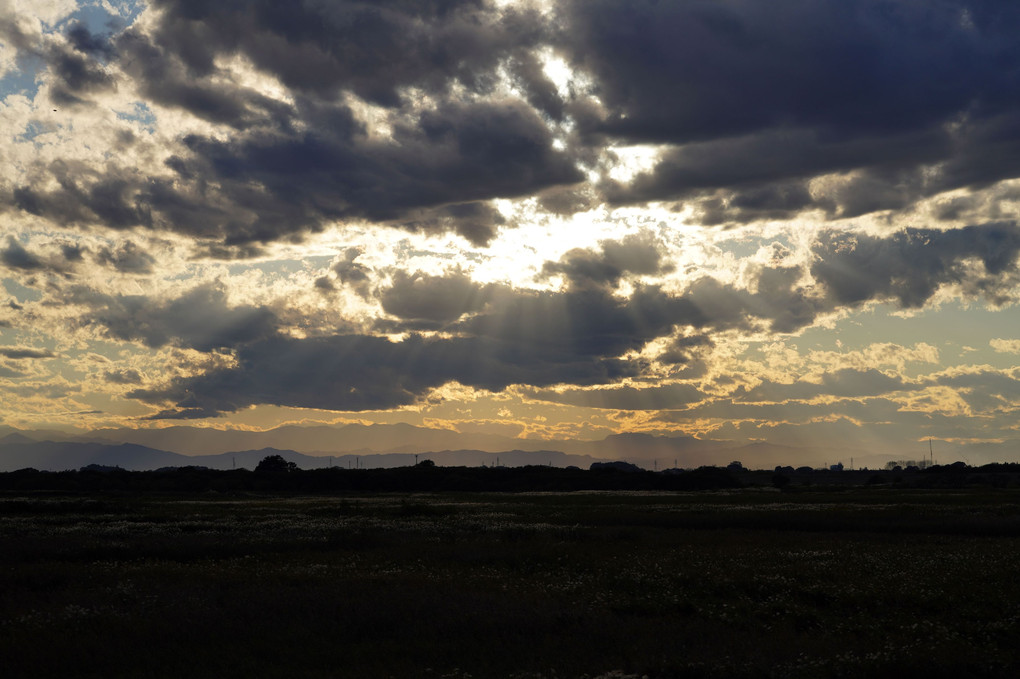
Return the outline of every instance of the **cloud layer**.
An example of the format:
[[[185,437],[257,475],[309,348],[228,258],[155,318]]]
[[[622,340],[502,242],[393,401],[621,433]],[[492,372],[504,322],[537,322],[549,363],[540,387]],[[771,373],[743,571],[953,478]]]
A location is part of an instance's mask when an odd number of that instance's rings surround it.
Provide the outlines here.
[[[573,426],[739,436],[849,426],[1002,439],[1020,403],[1012,348],[1020,250],[1020,7],[976,0],[683,0],[289,2],[154,0],[108,7],[105,22],[96,3],[68,4],[32,15],[7,2],[0,21],[0,120],[15,133],[0,148],[0,269],[7,294],[0,309],[0,402],[36,422],[55,412],[107,412],[113,420],[233,418],[263,406],[349,413],[428,413],[551,434],[548,412]],[[982,313],[971,339],[956,329],[940,339],[900,328],[911,319],[944,318],[956,328]]]

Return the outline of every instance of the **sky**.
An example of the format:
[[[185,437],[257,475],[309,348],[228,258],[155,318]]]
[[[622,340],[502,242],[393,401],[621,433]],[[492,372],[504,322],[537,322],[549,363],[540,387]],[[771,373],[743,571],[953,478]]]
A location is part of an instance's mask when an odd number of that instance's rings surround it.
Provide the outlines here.
[[[313,423],[398,423],[525,438],[594,440],[625,432],[798,446],[847,445],[920,457],[929,446],[984,446],[1001,459],[1020,460],[1020,274],[1020,4],[989,0],[391,0],[386,2],[226,0],[0,0],[0,419],[9,427],[75,430],[181,425],[250,429]]]

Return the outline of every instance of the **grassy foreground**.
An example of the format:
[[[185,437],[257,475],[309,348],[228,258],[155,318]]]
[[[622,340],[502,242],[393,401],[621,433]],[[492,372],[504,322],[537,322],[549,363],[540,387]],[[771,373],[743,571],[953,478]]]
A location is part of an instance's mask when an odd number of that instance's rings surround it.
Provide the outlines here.
[[[930,677],[1016,676],[1020,667],[1020,494],[1014,490],[937,491],[862,489],[832,494],[755,490],[696,493],[412,494],[307,496],[254,494],[0,495],[0,652],[4,676],[259,677],[846,677],[926,674]]]

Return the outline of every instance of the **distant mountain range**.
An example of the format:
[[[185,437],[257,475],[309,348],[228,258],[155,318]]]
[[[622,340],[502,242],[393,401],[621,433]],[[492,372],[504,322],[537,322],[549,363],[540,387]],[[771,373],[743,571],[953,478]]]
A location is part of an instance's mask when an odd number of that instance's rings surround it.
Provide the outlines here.
[[[21,435],[15,434],[0,438],[0,471],[10,471],[25,468],[53,471],[76,469],[92,464],[107,466],[115,466],[130,470],[144,470],[172,466],[183,466],[195,463],[189,457],[132,443],[114,444],[42,441],[32,441]]]
[[[348,424],[339,426],[318,425],[308,426],[287,425],[264,431],[226,430],[184,426],[175,426],[159,429],[104,429],[76,436],[51,431],[35,432],[0,426],[0,434],[16,433],[32,440],[74,441],[100,443],[132,443],[188,455],[212,455],[234,451],[270,447],[294,450],[316,456],[355,453],[421,453],[448,450],[476,450],[485,452],[554,450],[570,454],[607,458],[662,459],[692,454],[713,452],[733,445],[725,441],[703,440],[685,436],[668,437],[637,433],[611,435],[600,441],[523,439],[489,434],[466,433],[401,424]]]
[[[526,451],[518,450],[496,453],[473,450],[441,451],[427,454],[389,453],[364,455],[350,454],[331,456],[316,456],[285,449],[268,448],[227,452],[213,455],[190,456],[131,443],[110,444],[78,442],[33,441],[22,435],[12,434],[0,439],[0,471],[11,471],[27,468],[50,471],[74,470],[91,465],[118,467],[131,471],[140,471],[189,466],[197,466],[220,470],[237,469],[254,469],[258,462],[270,455],[278,455],[304,469],[324,468],[330,466],[349,468],[372,468],[409,466],[427,458],[442,466],[506,466],[547,465],[561,467],[572,465],[588,468],[596,459],[587,456],[569,455],[556,451]]]
[[[474,434],[402,424],[287,426],[264,431],[224,430],[186,426],[157,429],[104,429],[77,435],[53,430],[21,430],[0,424],[0,472],[27,467],[50,470],[75,469],[92,463],[135,470],[194,465],[217,469],[252,468],[267,454],[279,454],[303,468],[334,466],[394,467],[414,464],[417,459],[430,459],[441,465],[475,466],[497,464],[516,466],[528,464],[587,467],[594,461],[624,460],[649,469],[727,464],[737,459],[750,468],[770,468],[777,465],[814,466],[842,461],[846,465],[881,467],[892,457],[888,451],[867,451],[831,447],[823,449],[756,443],[742,445],[727,441],[630,433],[611,435],[599,441],[521,439],[488,434]],[[1003,444],[962,447],[936,454],[937,462],[965,461],[971,464],[1016,459],[1017,442]]]
[[[392,467],[414,464],[416,460],[429,458],[438,464],[475,466],[498,464],[513,466],[529,464],[588,467],[593,461],[626,460],[651,468],[729,463],[725,442],[700,440],[688,437],[661,437],[644,434],[619,434],[597,441],[555,440],[531,440],[484,434],[462,434],[455,431],[417,427],[408,424],[378,425],[351,424],[340,426],[285,426],[266,431],[222,430],[183,426],[154,429],[104,429],[77,436],[54,431],[24,431],[0,425],[0,471],[29,467],[50,470],[77,469],[90,463],[136,470],[193,465],[219,469],[252,468],[267,454],[279,454],[303,468],[334,466]]]

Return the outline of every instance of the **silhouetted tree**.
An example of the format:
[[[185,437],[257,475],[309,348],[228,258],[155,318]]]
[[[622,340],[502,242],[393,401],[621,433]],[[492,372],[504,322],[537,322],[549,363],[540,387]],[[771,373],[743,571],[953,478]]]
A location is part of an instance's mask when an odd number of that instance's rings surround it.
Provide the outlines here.
[[[621,461],[612,461],[610,462],[595,462],[591,464],[589,468],[591,471],[614,472],[638,472],[642,471],[640,467],[632,463]]]
[[[785,488],[789,485],[791,481],[790,477],[784,474],[777,473],[773,475],[772,480],[772,485],[776,488],[781,490]]]
[[[255,469],[256,472],[289,472],[298,470],[296,463],[288,461],[278,454],[274,454],[265,457],[259,462]]]

